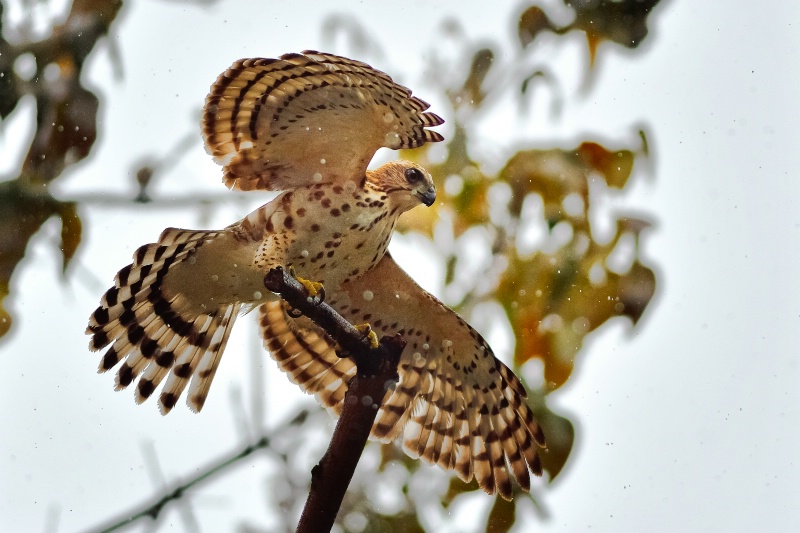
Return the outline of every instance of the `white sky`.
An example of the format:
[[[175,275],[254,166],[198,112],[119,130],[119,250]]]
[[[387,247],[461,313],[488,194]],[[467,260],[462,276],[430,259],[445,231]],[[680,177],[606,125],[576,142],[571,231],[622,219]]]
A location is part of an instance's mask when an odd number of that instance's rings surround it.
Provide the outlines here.
[[[644,52],[602,48],[594,85],[585,98],[579,92],[586,52],[579,38],[544,38],[538,59],[554,68],[566,92],[564,114],[552,120],[543,90],[528,122],[502,110],[482,125],[497,130],[497,145],[479,148],[490,162],[529,141],[556,139],[566,148],[584,136],[635,143],[635,125],[646,122],[656,154],[654,180],[638,178],[636,187],[615,208],[653,214],[659,223],[645,238],[645,256],[659,268],[660,289],[640,328],[633,332],[623,320],[605,327],[579,356],[579,371],[549,402],[576,423],[577,441],[567,469],[552,486],[536,489],[552,516],[546,523],[519,523],[515,531],[752,531],[792,531],[800,529],[800,372],[797,361],[800,333],[800,213],[798,72],[800,7],[791,1],[760,8],[742,0],[721,3],[672,1],[658,7]],[[157,492],[141,450],[152,442],[168,483],[193,475],[196,467],[238,447],[242,438],[230,406],[237,386],[249,410],[249,392],[260,377],[267,385],[265,426],[275,425],[300,401],[309,402],[262,353],[262,374],[252,376],[249,358],[258,347],[251,318],[239,321],[204,412],[197,417],[181,406],[164,418],[152,403],[136,407],[131,392],[113,393],[113,376],[95,374],[98,356],[88,352],[84,330],[89,313],[137,245],[153,241],[164,227],[219,227],[234,221],[267,198],[231,202],[216,210],[83,207],[85,240],[65,283],[52,249],[60,228],[53,222],[38,236],[14,281],[15,330],[0,345],[3,370],[0,374],[0,531],[84,530]],[[352,49],[321,40],[322,19],[333,11],[347,14],[380,40],[385,56],[363,57],[439,107],[421,72],[445,17],[458,20],[473,43],[498,43],[511,52],[512,3],[450,2],[353,3],[222,2],[206,10],[176,2],[128,2],[113,37],[123,57],[124,82],[114,81],[106,43],[91,61],[88,79],[100,90],[102,127],[92,160],[65,175],[58,191],[63,198],[96,191],[132,192],[131,167],[140,156],[161,154],[190,132],[198,133],[196,145],[154,192],[223,192],[219,170],[203,152],[196,122],[208,86],[234,59],[318,48],[348,54]],[[203,531],[230,530],[243,522],[268,530],[273,523],[263,506],[270,463],[261,455],[191,494],[192,507]],[[14,170],[33,108],[27,101],[3,127],[0,176]],[[478,494],[446,516],[425,516],[431,530],[469,531],[491,500]],[[184,525],[176,508],[170,508],[158,531],[183,531]],[[150,530],[147,520],[131,530]]]

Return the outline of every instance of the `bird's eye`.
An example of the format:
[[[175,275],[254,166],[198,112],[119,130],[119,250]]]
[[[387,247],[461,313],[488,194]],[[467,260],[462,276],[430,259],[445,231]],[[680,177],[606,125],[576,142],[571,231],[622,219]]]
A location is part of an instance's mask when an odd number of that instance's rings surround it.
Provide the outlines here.
[[[409,183],[414,184],[424,181],[424,175],[419,169],[415,168],[409,168],[405,170],[405,177]]]

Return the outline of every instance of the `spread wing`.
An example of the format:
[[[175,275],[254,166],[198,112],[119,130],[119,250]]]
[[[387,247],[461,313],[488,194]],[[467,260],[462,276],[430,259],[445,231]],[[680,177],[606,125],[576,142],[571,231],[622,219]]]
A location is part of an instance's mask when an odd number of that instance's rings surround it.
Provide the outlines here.
[[[286,54],[277,59],[256,58],[238,60],[218,78],[211,88],[204,107],[203,128],[207,149],[224,168],[224,182],[230,188],[244,190],[262,189],[283,190],[316,183],[360,180],[375,152],[382,147],[397,149],[418,147],[425,143],[444,140],[441,135],[425,128],[442,124],[443,119],[426,111],[430,105],[412,95],[409,89],[393,82],[388,75],[364,63],[338,56],[312,51]]]
[[[98,372],[106,372],[122,361],[116,377],[117,390],[125,388],[137,379],[135,397],[138,404],[149,398],[165,378],[166,383],[160,395],[159,404],[162,414],[167,414],[174,406],[191,379],[187,402],[192,410],[199,412],[203,406],[233,325],[242,307],[242,303],[230,302],[204,313],[196,313],[179,310],[183,295],[169,295],[165,288],[183,264],[196,260],[200,251],[225,237],[222,231],[199,231],[167,228],[156,243],[142,246],[135,252],[132,264],[125,267],[116,276],[115,285],[105,293],[98,308],[92,313],[86,333],[92,335],[89,349],[96,351],[108,347],[100,363]]]
[[[526,391],[511,370],[494,356],[491,349],[481,336],[454,312],[420,287],[386,254],[376,267],[358,279],[344,284],[341,290],[327,295],[328,302],[353,323],[369,322],[380,335],[400,334],[408,341],[399,365],[399,383],[387,393],[372,429],[372,437],[385,442],[400,440],[406,453],[455,472],[466,482],[474,475],[481,487],[490,494],[498,493],[508,500],[513,495],[508,468],[522,487],[528,491],[530,483],[529,471],[541,476],[539,448],[544,446],[544,436],[526,401]],[[295,320],[288,316],[281,301],[262,305],[260,323],[267,348],[293,381],[338,413],[346,390],[346,384],[355,371],[353,362],[336,357],[333,342],[305,319]]]

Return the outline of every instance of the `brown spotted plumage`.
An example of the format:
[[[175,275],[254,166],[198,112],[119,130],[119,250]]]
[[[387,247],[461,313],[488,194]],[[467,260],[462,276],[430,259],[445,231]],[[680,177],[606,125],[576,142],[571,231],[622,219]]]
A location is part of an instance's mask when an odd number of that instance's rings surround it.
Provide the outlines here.
[[[395,161],[368,172],[365,168],[379,147],[411,147],[442,139],[440,135],[423,128],[443,123],[438,116],[423,111],[429,107],[383,73],[358,62],[323,53],[289,54],[279,59],[239,60],[215,82],[208,97],[203,119],[207,148],[225,167],[226,184],[244,190],[256,188],[286,191],[237,223],[217,231],[165,229],[157,243],[145,245],[135,253],[133,263],[120,271],[88,323],[91,350],[107,349],[98,369],[102,373],[118,365],[117,389],[136,383],[135,400],[143,403],[166,380],[158,401],[164,415],[172,409],[191,380],[186,402],[196,412],[202,408],[236,316],[277,298],[264,288],[263,277],[273,266],[293,267],[298,276],[323,283],[330,290],[372,268],[383,256],[399,215],[420,204],[432,205],[436,192],[429,174],[415,163]]]
[[[326,301],[353,323],[369,322],[378,335],[400,334],[407,342],[399,367],[399,382],[387,392],[382,403],[372,430],[372,437],[383,442],[399,441],[409,455],[454,471],[465,481],[475,478],[486,492],[510,499],[512,494],[511,472],[523,489],[530,488],[530,473],[541,475],[540,448],[544,447],[544,436],[526,401],[526,391],[511,370],[494,356],[492,350],[479,334],[455,313],[417,285],[393,260],[387,252],[372,270],[342,284],[338,290],[326,290]],[[337,358],[333,342],[305,318],[293,319],[282,302],[274,301],[260,306],[260,323],[265,344],[284,372],[305,391],[315,395],[321,403],[336,413],[340,412],[348,381],[356,372],[351,360]]]

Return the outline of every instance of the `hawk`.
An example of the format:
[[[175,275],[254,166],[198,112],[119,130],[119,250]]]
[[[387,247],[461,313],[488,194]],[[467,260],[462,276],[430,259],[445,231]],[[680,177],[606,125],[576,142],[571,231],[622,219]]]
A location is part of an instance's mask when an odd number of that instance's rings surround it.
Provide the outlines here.
[[[133,254],[133,262],[120,271],[89,320],[90,350],[106,350],[98,367],[101,373],[120,365],[116,375],[117,390],[135,383],[135,401],[142,403],[166,380],[158,399],[163,415],[173,408],[188,385],[187,403],[193,411],[201,411],[233,325],[238,315],[259,308],[265,345],[291,379],[338,413],[354,364],[336,356],[331,339],[304,318],[291,318],[285,305],[262,285],[265,273],[277,266],[292,268],[300,277],[324,284],[327,301],[345,317],[370,324],[380,333],[404,335],[408,343],[400,362],[398,387],[388,392],[372,433],[375,438],[388,441],[403,436],[405,451],[458,473],[465,481],[475,476],[485,491],[511,497],[507,462],[522,487],[529,488],[528,470],[541,474],[538,447],[544,444],[542,433],[525,401],[525,390],[510,370],[495,358],[486,342],[459,317],[414,283],[385,252],[400,214],[421,204],[431,206],[437,194],[429,173],[414,163],[398,160],[369,171],[367,167],[378,148],[412,148],[444,139],[430,128],[444,123],[427,105],[384,73],[358,61],[312,50],[271,59],[245,59],[237,61],[213,83],[204,108],[203,129],[207,150],[223,166],[224,182],[230,189],[282,191],[275,199],[222,230],[166,229],[156,243],[144,245]]]
[[[287,54],[278,59],[244,59],[236,62],[215,81],[207,98],[202,122],[207,149],[224,167],[224,183],[234,189],[285,190],[275,199],[224,229],[210,232],[167,228],[155,243],[142,246],[134,254],[132,263],[121,270],[89,320],[90,348],[97,351],[110,345],[100,363],[101,373],[121,364],[115,381],[119,390],[137,379],[136,400],[143,403],[166,378],[159,400],[162,413],[170,412],[192,377],[187,403],[195,412],[201,410],[236,316],[278,297],[264,288],[263,275],[275,266],[293,267],[299,276],[333,287],[370,269],[384,254],[399,214],[419,204],[432,205],[436,192],[428,172],[413,163],[397,161],[369,172],[367,165],[379,147],[408,148],[442,140],[441,135],[425,128],[443,123],[437,115],[424,111],[430,106],[382,73],[365,64],[336,56],[309,51],[302,54]]]

